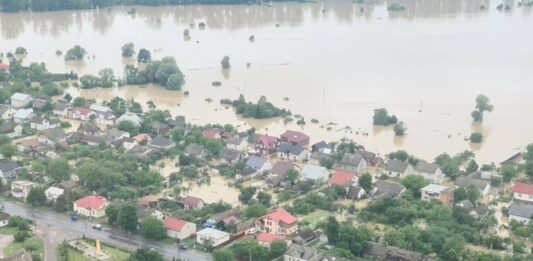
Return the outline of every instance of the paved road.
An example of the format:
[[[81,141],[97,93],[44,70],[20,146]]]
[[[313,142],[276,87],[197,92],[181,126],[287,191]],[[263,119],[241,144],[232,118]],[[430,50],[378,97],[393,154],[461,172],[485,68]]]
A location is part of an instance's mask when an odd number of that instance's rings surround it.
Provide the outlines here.
[[[120,230],[105,227],[101,230],[96,230],[91,228],[91,224],[87,221],[83,220],[75,221],[71,221],[67,216],[52,212],[35,209],[30,209],[24,206],[9,202],[3,202],[4,209],[3,211],[11,215],[17,215],[34,220],[39,223],[43,223],[49,225],[74,232],[96,239],[130,249],[132,250],[141,247],[153,249],[170,259],[174,257],[190,261],[211,261],[212,257],[208,254],[190,250],[183,251],[178,249],[176,245],[171,245],[144,239],[137,235],[132,235]]]

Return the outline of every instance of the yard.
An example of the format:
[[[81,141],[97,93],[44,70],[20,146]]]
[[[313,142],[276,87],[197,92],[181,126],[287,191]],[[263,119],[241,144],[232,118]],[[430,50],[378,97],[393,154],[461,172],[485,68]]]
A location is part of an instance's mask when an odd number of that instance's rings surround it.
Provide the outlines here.
[[[331,212],[330,212],[323,210],[315,210],[315,211],[307,215],[303,216],[300,220],[300,222],[305,222],[309,224],[309,226],[314,228],[320,221],[323,221],[327,219],[327,217],[331,215]]]
[[[37,254],[44,260],[44,244],[42,240],[34,235],[30,233],[31,235],[30,237],[24,240],[24,242],[13,242],[9,245],[4,248],[4,256],[10,256],[18,250],[24,248],[33,254]],[[15,227],[4,227],[0,229],[0,233],[13,235],[20,231]]]
[[[110,260],[115,261],[123,261],[127,260],[130,255],[130,253],[124,251],[112,246],[102,243],[101,246],[103,251],[108,253],[112,256]],[[68,247],[68,260],[71,261],[88,261],[93,260],[88,257],[85,256],[71,247]],[[84,241],[91,244],[95,243],[92,241],[86,240],[88,241]]]

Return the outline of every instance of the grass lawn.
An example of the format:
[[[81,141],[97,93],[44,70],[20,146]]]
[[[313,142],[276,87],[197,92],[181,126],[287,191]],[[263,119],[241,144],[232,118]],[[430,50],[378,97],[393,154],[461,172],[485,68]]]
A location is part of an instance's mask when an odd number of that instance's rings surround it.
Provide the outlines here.
[[[14,242],[7,246],[4,250],[5,257],[6,256],[10,256],[15,252],[20,249],[23,249],[28,242],[32,242],[32,241],[36,242],[35,246],[36,244],[37,249],[31,252],[33,254],[37,254],[42,258],[40,259],[44,260],[44,244],[42,240],[34,236],[33,236],[23,241],[25,242]]]
[[[3,234],[9,235],[13,235],[19,231],[17,227],[12,227],[6,226],[1,228],[0,229],[0,233]]]
[[[328,212],[324,210],[317,210],[305,216],[299,221],[302,222],[308,222],[310,227],[312,227],[314,228],[318,222],[323,221],[327,219],[327,217],[331,215],[331,212]]]
[[[103,250],[109,253],[113,256],[112,260],[117,261],[123,261],[127,260],[130,255],[130,253],[124,251],[104,244],[102,247]]]
[[[69,249],[68,252],[68,260],[71,261],[92,261],[89,258],[85,257],[81,254],[72,249]]]

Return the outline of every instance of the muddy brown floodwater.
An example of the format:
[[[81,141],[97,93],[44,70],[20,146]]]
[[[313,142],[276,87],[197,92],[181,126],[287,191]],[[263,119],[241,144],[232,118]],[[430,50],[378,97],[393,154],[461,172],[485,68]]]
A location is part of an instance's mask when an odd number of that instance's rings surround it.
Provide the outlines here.
[[[533,140],[532,102],[533,94],[533,26],[532,8],[520,7],[514,2],[508,2],[513,8],[507,13],[495,9],[501,1],[455,0],[430,1],[422,0],[398,1],[407,8],[402,12],[388,12],[386,6],[392,2],[378,1],[372,5],[334,0],[316,3],[276,3],[272,6],[242,5],[163,7],[138,7],[136,15],[127,15],[128,8],[40,13],[0,14],[0,51],[12,51],[18,46],[23,46],[29,51],[24,63],[46,62],[50,71],[61,72],[73,70],[81,74],[94,73],[108,66],[121,76],[125,62],[121,58],[120,47],[127,42],[134,42],[136,48],[148,48],[156,59],[173,55],[186,75],[185,89],[191,92],[189,97],[157,87],[129,87],[100,90],[67,90],[72,94],[100,100],[120,96],[142,102],[151,101],[175,114],[182,114],[195,123],[230,123],[255,127],[276,136],[286,129],[302,129],[295,124],[284,125],[282,120],[259,121],[239,119],[232,111],[217,104],[221,98],[237,98],[241,92],[247,99],[256,100],[263,94],[276,105],[304,115],[308,123],[303,129],[312,136],[312,142],[349,137],[371,150],[381,153],[404,149],[422,158],[431,159],[443,151],[453,154],[466,149],[474,149],[480,162],[499,162]],[[383,106],[407,124],[408,136],[396,139],[391,128],[373,128],[371,122],[373,109]],[[483,125],[472,125],[470,115],[478,93],[489,95],[496,109],[486,116]],[[78,43],[90,52],[88,58],[80,64],[65,63],[62,58],[55,55],[56,50],[66,51]],[[463,139],[479,129],[485,135],[485,142],[480,146],[472,146]],[[230,56],[232,67],[229,72],[221,72],[220,61],[224,55]],[[339,123],[330,132],[320,126],[329,122]],[[191,40],[183,39],[183,29],[190,29]],[[208,26],[204,30],[189,25],[205,22]],[[338,131],[345,126],[353,127],[353,132]],[[212,81],[222,81],[220,88],[211,86]],[[310,124],[312,118],[320,119],[320,124]],[[368,136],[356,135],[356,131],[368,133]],[[253,43],[249,41],[250,34],[256,36]],[[211,98],[215,102],[207,104],[205,98]]]

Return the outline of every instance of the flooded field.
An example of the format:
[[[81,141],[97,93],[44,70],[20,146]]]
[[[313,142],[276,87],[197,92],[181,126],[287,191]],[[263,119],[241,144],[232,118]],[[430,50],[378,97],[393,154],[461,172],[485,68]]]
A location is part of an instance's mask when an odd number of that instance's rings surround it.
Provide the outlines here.
[[[200,186],[192,182],[189,183],[187,191],[182,193],[184,195],[188,195],[197,197],[201,198],[204,202],[209,203],[215,203],[221,201],[231,204],[233,206],[237,206],[240,204],[238,198],[239,190],[233,187],[230,187],[228,182],[218,175],[212,173],[210,174],[211,180],[210,184],[203,184]]]
[[[164,7],[138,7],[135,15],[128,14],[129,8],[41,13],[0,14],[0,52],[11,51],[21,45],[29,51],[24,63],[45,62],[52,72],[72,71],[95,74],[102,68],[111,67],[117,75],[122,75],[124,64],[132,61],[122,61],[120,47],[125,43],[134,41],[136,48],[148,48],[155,59],[173,55],[186,76],[185,90],[190,92],[189,96],[152,86],[89,90],[68,89],[69,93],[99,100],[120,96],[143,103],[153,100],[160,108],[169,110],[175,115],[184,115],[194,123],[231,123],[245,127],[254,126],[261,132],[277,135],[288,129],[302,129],[312,137],[312,142],[350,137],[370,150],[382,153],[403,149],[429,160],[444,151],[452,154],[467,149],[475,150],[479,161],[484,163],[502,161],[524,145],[533,141],[532,101],[533,67],[533,23],[532,8],[518,7],[513,1],[511,11],[502,12],[495,9],[501,1],[420,0],[398,1],[407,8],[401,12],[389,12],[386,7],[392,2],[378,1],[373,4],[357,4],[351,1],[335,0],[315,3],[277,3],[272,6],[244,5]],[[248,100],[256,100],[263,94],[276,105],[303,115],[308,123],[304,128],[293,123],[286,125],[280,120],[258,121],[238,118],[231,109],[217,103],[222,98],[237,98],[242,92]],[[392,129],[373,127],[371,118],[374,108],[385,107],[407,125],[409,134],[403,138],[395,138]],[[489,95],[496,109],[486,116],[483,125],[472,125],[470,115],[478,93]],[[65,51],[78,43],[89,51],[88,59],[78,64],[66,63],[54,51]],[[480,146],[472,146],[463,139],[474,131],[482,131],[486,141]],[[220,61],[225,54],[231,58],[232,67],[229,73],[220,72]],[[183,39],[183,29],[191,29],[191,40]],[[201,31],[196,25],[204,21],[208,26]],[[222,81],[222,87],[210,86],[213,81]],[[321,125],[336,123],[329,131]],[[310,124],[312,118],[319,119],[319,124]],[[250,35],[256,36],[253,43],[248,40]],[[340,130],[349,125],[353,131]],[[209,97],[215,102],[204,102]]]

